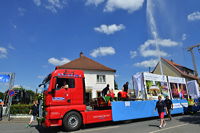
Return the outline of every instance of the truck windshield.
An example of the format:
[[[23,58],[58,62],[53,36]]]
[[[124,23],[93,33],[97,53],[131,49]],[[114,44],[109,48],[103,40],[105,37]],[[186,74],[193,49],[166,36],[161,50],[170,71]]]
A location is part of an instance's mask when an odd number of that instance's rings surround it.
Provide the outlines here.
[[[48,90],[49,84],[49,80],[45,85],[43,89],[43,91],[44,91]]]
[[[43,92],[44,91],[48,89],[51,77],[51,74],[50,74],[43,80],[42,84],[44,84]]]
[[[63,86],[68,85],[69,88],[75,88],[75,80],[72,78],[57,78],[56,88],[63,88]]]

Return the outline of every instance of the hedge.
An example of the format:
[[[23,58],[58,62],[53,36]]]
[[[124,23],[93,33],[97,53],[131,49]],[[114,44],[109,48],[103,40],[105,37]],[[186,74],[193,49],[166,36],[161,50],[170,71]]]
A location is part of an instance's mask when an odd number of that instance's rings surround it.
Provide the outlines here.
[[[11,104],[10,113],[11,114],[28,114],[31,108],[32,104],[13,104],[12,106]]]

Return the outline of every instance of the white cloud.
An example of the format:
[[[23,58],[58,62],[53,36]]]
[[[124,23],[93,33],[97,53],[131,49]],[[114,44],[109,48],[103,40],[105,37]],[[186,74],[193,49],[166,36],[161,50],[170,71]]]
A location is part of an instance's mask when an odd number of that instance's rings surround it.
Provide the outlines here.
[[[156,40],[147,40],[145,43],[140,46],[140,52],[143,57],[147,57],[152,56],[158,57],[159,55],[162,56],[168,56],[168,53],[165,52],[160,50],[159,51],[155,49],[150,49],[149,47],[153,46],[156,47]],[[158,45],[164,47],[173,47],[181,44],[178,42],[173,41],[169,39],[158,39],[157,42]]]
[[[93,5],[97,6],[105,1],[106,0],[86,0],[86,5]]]
[[[24,15],[26,11],[26,9],[22,8],[18,8],[19,16],[24,16]]]
[[[45,8],[45,9],[49,10],[53,13],[57,13],[58,11],[59,10],[64,8],[67,4],[67,0],[33,0],[34,4],[38,7],[40,6]]]
[[[62,65],[66,63],[70,62],[70,60],[66,58],[61,58],[60,60],[53,57],[51,58],[49,58],[48,61],[49,63],[55,65],[55,66],[60,65]]]
[[[9,44],[8,47],[10,49],[15,50],[15,47],[11,44]]]
[[[8,53],[6,48],[2,47],[0,47],[0,60],[2,58],[6,58],[7,57],[7,53]]]
[[[11,88],[23,88],[22,85],[15,85]]]
[[[119,77],[121,75],[118,74],[113,75],[115,76],[115,78]]]
[[[112,47],[100,47],[98,48],[93,50],[90,54],[91,56],[96,58],[96,57],[100,56],[113,55],[115,54],[115,49]]]
[[[149,59],[151,60],[147,60],[137,63],[135,63],[134,66],[141,67],[147,67],[145,68],[151,67],[155,67],[158,62],[158,60],[156,59]]]
[[[117,24],[107,25],[104,24],[99,27],[95,27],[94,30],[98,32],[103,33],[108,35],[113,34],[118,31],[125,29],[125,26],[123,24],[115,25]]]
[[[137,55],[137,51],[130,51],[130,55],[132,59],[136,57]]]
[[[16,25],[11,23],[12,27],[15,29],[17,29],[17,26]]]
[[[67,0],[47,0],[47,4],[45,4],[45,8],[49,10],[53,13],[57,13],[58,8],[59,9],[62,9],[66,6],[67,2]]]
[[[23,88],[27,90],[32,90],[34,88],[26,85],[21,86],[23,85],[16,84],[18,85],[15,85],[11,88]]]
[[[152,56],[156,56],[156,57],[160,56],[164,57],[169,56],[169,54],[163,51],[159,50],[158,51],[156,50],[146,50],[142,52],[142,56],[147,57]]]
[[[33,1],[36,6],[40,6],[41,4],[41,0],[33,0]]]
[[[190,22],[191,21],[200,20],[200,12],[198,11],[196,12],[194,12],[188,15],[187,18]]]
[[[118,9],[121,9],[126,10],[131,13],[132,12],[133,12],[141,8],[144,2],[144,0],[107,0],[106,7],[105,5],[104,11],[107,12],[112,12]]]
[[[182,39],[183,41],[187,39],[187,35],[185,34],[186,33],[182,34]]]
[[[40,79],[44,79],[46,77],[43,75],[38,75],[37,78]]]

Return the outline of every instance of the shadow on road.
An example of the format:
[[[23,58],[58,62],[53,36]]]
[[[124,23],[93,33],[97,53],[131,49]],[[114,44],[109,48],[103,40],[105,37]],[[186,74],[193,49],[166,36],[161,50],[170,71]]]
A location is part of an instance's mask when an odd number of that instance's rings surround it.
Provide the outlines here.
[[[151,127],[160,127],[157,125],[148,125]]]
[[[136,119],[132,120],[120,121],[114,122],[112,121],[108,122],[96,123],[92,124],[88,124],[82,127],[82,129],[90,129],[100,127],[114,126],[119,125],[125,125],[138,122],[144,121],[153,120],[157,119],[157,117],[150,117],[152,118],[148,118]],[[155,126],[157,126],[156,124]]]
[[[198,112],[195,114],[188,115],[177,120],[184,122],[192,124],[200,124],[200,112]]]
[[[53,133],[64,132],[62,128],[63,127],[52,127],[46,128],[39,125],[37,125],[32,127],[36,127],[34,128],[37,129],[39,133]]]
[[[81,127],[82,130],[91,129],[97,128],[100,127],[114,126],[119,125],[127,125],[127,124],[139,122],[144,121],[152,120],[158,117],[152,117],[150,118],[137,119],[133,120],[121,121],[115,122],[109,121],[111,122],[104,122],[100,123],[88,124]],[[34,126],[37,131],[38,129],[38,132],[43,133],[52,133],[65,132],[62,127],[51,127],[47,128],[37,125],[35,126]],[[157,127],[157,125],[150,125],[148,126],[153,126]]]

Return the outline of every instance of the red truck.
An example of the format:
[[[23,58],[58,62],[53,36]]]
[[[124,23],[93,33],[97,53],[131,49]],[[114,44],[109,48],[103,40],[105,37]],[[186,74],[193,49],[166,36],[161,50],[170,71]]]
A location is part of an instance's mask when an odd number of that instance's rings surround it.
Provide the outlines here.
[[[121,121],[126,120],[143,118],[154,117],[158,116],[157,112],[153,111],[156,104],[156,100],[147,100],[131,101],[131,99],[127,99],[127,93],[122,91],[118,93],[118,98],[124,101],[116,101],[110,102],[111,100],[101,97],[88,101],[86,97],[85,88],[85,80],[83,71],[79,70],[61,69],[57,69],[47,76],[39,86],[44,86],[43,97],[44,95],[44,104],[43,113],[44,120],[43,124],[47,127],[54,126],[63,126],[66,131],[72,131],[80,129],[81,125],[86,124],[102,122],[109,121]],[[175,99],[171,101],[173,101],[174,107],[172,114],[179,114],[184,112],[185,105],[187,104],[187,100],[183,99]],[[112,97],[112,95],[109,96]]]
[[[38,86],[44,86],[44,88],[48,88],[43,92],[44,96],[44,117],[45,119],[43,124],[47,127],[54,126],[63,126],[65,130],[70,131],[78,130],[81,126],[83,124],[87,124],[107,121],[111,121],[112,119],[112,113],[110,105],[110,103],[107,103],[101,98],[98,99],[97,102],[93,102],[90,104],[92,104],[89,109],[87,109],[86,102],[87,102],[85,96],[85,80],[83,71],[79,70],[59,69],[57,69],[50,74],[44,79],[43,83]]]

